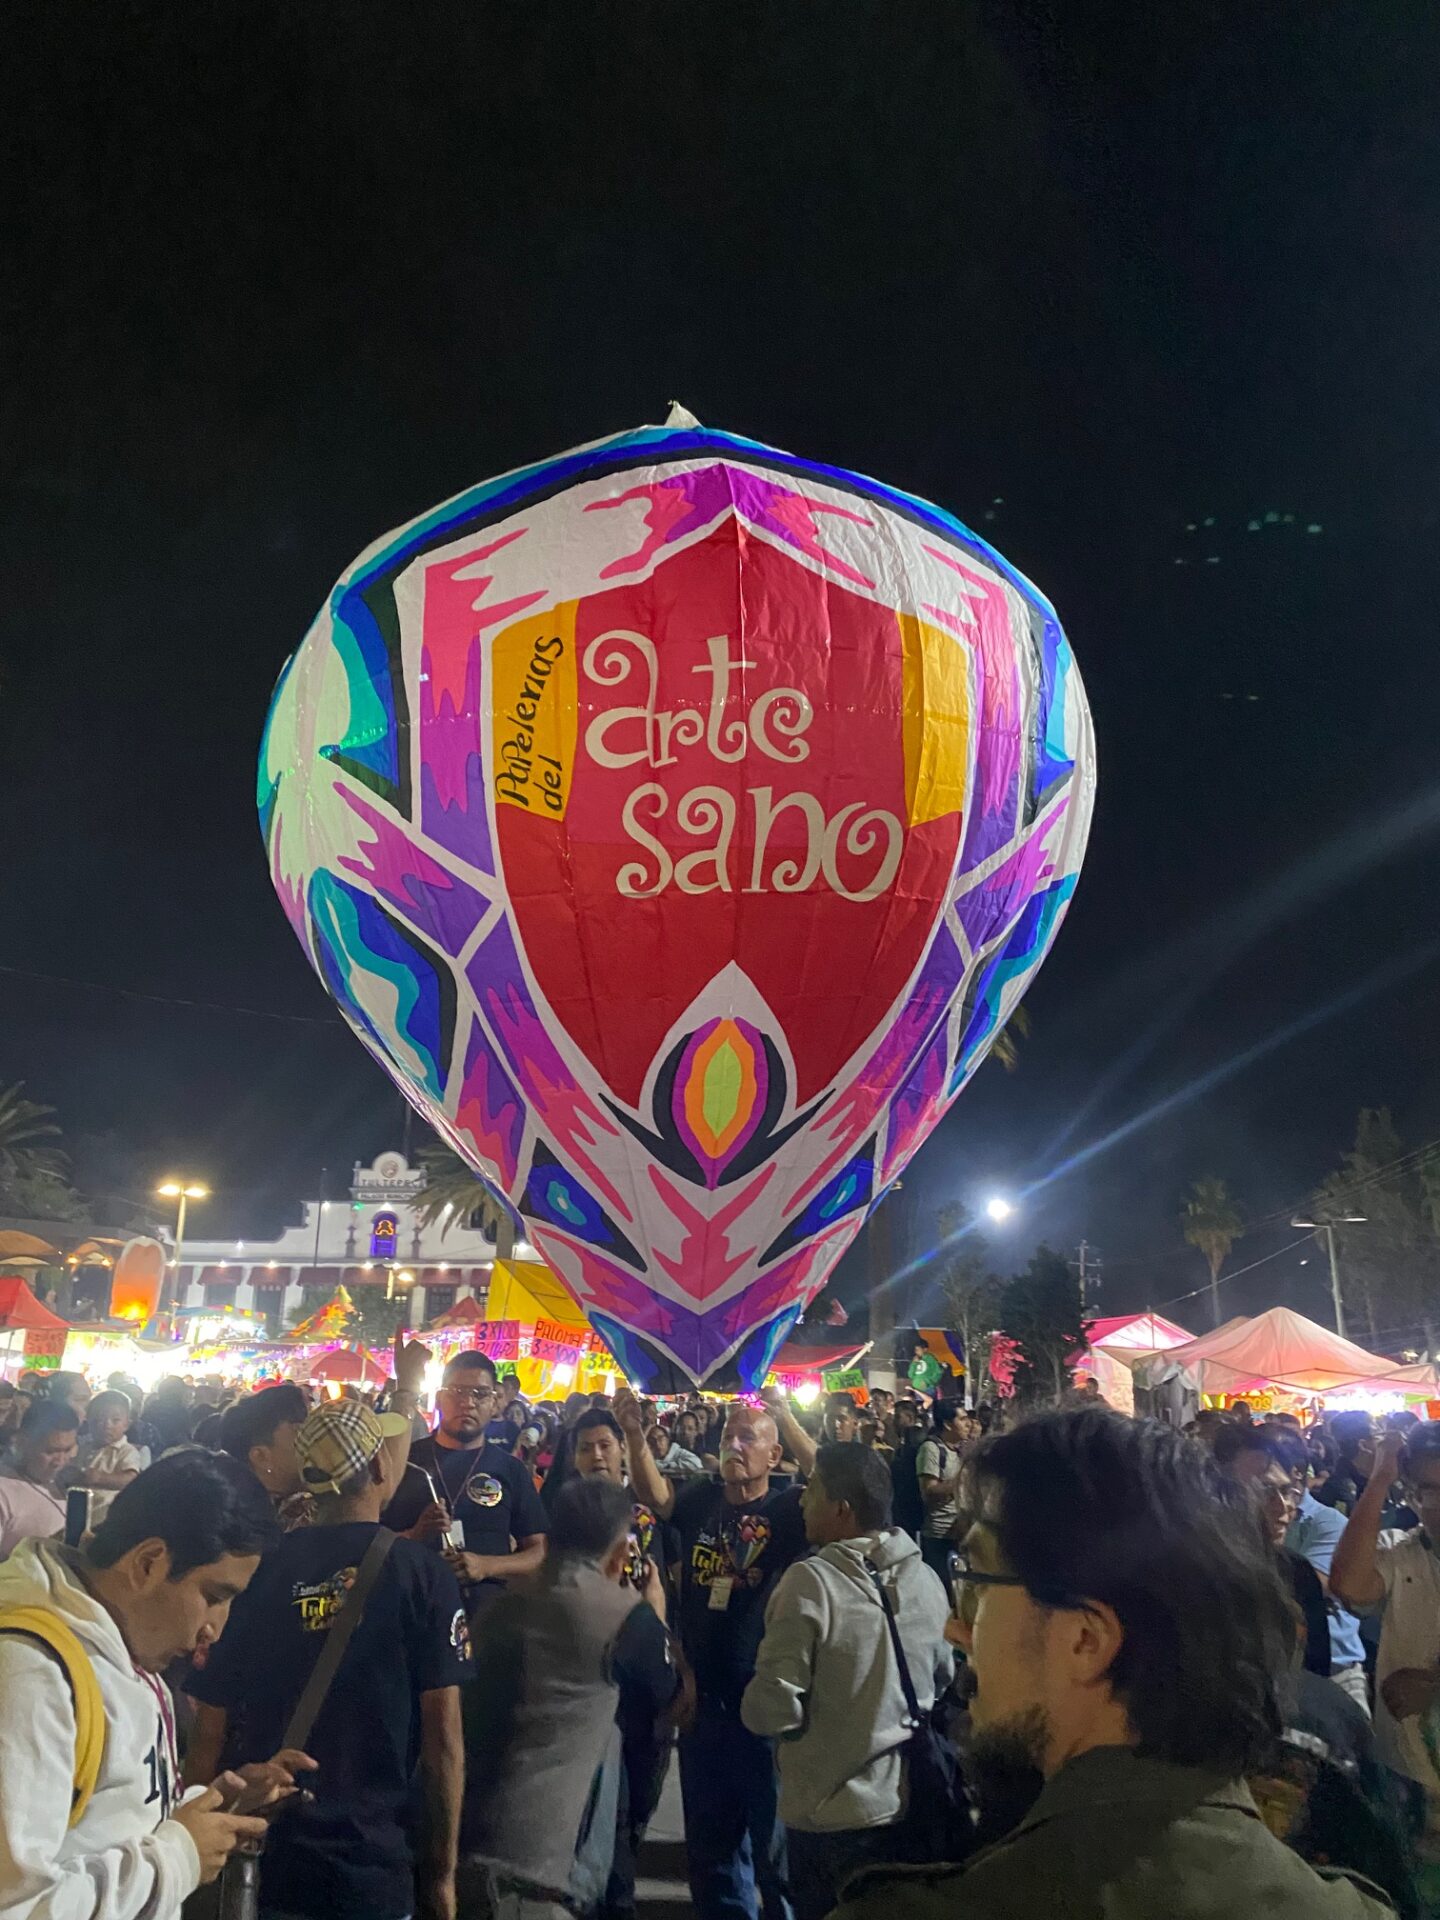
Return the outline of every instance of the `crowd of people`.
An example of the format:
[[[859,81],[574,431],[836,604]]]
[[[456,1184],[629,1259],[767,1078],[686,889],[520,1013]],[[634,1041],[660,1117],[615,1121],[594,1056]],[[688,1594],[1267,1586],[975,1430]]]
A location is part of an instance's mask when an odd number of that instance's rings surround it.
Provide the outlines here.
[[[218,1913],[280,1920],[630,1918],[643,1836],[677,1756],[692,1907],[702,1920],[928,1920],[945,1916],[1147,1916],[1440,1914],[1440,1426],[1350,1414],[1306,1427],[1294,1416],[1205,1411],[1186,1432],[1113,1413],[1090,1394],[1021,1421],[941,1395],[835,1393],[806,1413],[778,1393],[662,1405],[625,1390],[536,1407],[483,1353],[457,1353],[425,1407],[426,1349],[400,1341],[388,1390],[318,1398],[288,1381],[243,1394],[167,1380],[150,1397],[116,1377],[99,1393],[68,1372],[0,1394],[0,1920],[165,1920],[219,1879]]]

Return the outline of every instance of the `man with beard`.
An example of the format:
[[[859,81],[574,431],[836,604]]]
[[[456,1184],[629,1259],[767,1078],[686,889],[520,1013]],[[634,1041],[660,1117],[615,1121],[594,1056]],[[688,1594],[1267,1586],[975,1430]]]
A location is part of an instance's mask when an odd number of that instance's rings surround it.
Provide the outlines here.
[[[495,1364],[481,1352],[454,1355],[446,1368],[439,1396],[440,1425],[433,1435],[412,1445],[407,1470],[382,1518],[383,1524],[413,1540],[438,1545],[454,1520],[463,1526],[464,1549],[450,1545],[446,1555],[469,1600],[494,1598],[506,1583],[536,1570],[544,1558],[547,1521],[530,1473],[509,1451],[486,1440],[485,1432],[498,1398]]]
[[[977,1507],[959,1565],[963,1643],[975,1676],[973,1764],[978,1791],[1030,1774],[1040,1793],[1012,1831],[961,1867],[874,1868],[851,1882],[837,1914],[845,1920],[1023,1920],[1050,1914],[1070,1920],[1229,1920],[1239,1908],[1278,1920],[1377,1920],[1392,1909],[1373,1888],[1311,1868],[1268,1831],[1242,1776],[1264,1759],[1281,1726],[1275,1683],[1294,1652],[1294,1615],[1250,1498],[1223,1478],[1203,1452],[1169,1428],[1095,1409],[1046,1415],[983,1444],[975,1460]]]
[[[739,1400],[730,1405],[719,1447],[721,1480],[697,1483],[680,1493],[660,1474],[644,1443],[642,1409],[629,1392],[616,1396],[616,1413],[625,1432],[635,1486],[660,1519],[671,1519],[679,1544],[679,1638],[697,1690],[694,1721],[680,1739],[680,1765],[691,1895],[699,1920],[756,1920],[758,1887],[768,1920],[789,1920],[784,1834],[779,1818],[773,1749],[767,1740],[748,1731],[740,1717],[740,1701],[754,1672],[768,1598],[783,1571],[807,1549],[799,1490],[771,1491],[771,1476],[787,1451],[806,1473],[813,1470],[816,1447],[773,1391],[762,1408]]]

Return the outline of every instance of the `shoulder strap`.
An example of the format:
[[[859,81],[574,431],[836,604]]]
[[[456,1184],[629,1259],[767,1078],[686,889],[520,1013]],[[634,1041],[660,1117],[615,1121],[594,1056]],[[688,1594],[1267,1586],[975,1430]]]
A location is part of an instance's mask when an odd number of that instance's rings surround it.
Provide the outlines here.
[[[18,1605],[0,1610],[0,1632],[16,1632],[39,1641],[53,1653],[63,1669],[73,1700],[76,1725],[71,1812],[68,1824],[73,1830],[85,1812],[97,1784],[104,1747],[106,1716],[95,1669],[80,1639],[54,1610],[40,1605]]]
[[[898,1627],[879,1571],[867,1557],[865,1564],[873,1582],[885,1617],[909,1714],[917,1727],[922,1723],[922,1717],[913,1683],[898,1632]]]
[[[361,1621],[368,1597],[398,1536],[382,1526],[375,1534],[362,1561],[355,1580],[327,1634],[323,1648],[282,1738],[282,1748],[303,1748],[321,1711],[351,1636]]]

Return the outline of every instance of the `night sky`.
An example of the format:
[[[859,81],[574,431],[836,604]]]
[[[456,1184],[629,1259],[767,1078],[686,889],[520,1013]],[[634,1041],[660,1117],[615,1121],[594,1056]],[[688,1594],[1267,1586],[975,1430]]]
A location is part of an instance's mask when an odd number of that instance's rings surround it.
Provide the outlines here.
[[[0,698],[4,741],[0,1077],[58,1106],[84,1176],[128,1188],[178,1164],[214,1183],[207,1225],[257,1234],[401,1135],[401,1102],[328,1007],[271,895],[254,814],[254,755],[271,685],[337,573],[371,537],[492,472],[689,407],[703,420],[931,496],[984,533],[1055,601],[1073,641],[1097,722],[1101,786],[1090,852],[1073,910],[1028,1002],[1035,1028],[1014,1076],[987,1064],[892,1200],[898,1247],[923,1250],[944,1197],[1025,1196],[996,1262],[1087,1236],[1105,1251],[1105,1309],[1169,1300],[1204,1277],[1175,1222],[1186,1183],[1219,1172],[1257,1219],[1288,1212],[1347,1145],[1358,1106],[1388,1101],[1411,1144],[1440,1134],[1435,634],[1440,248],[1439,21],[1428,4],[1103,6],[760,0],[522,5],[12,0],[6,18]],[[1319,1312],[1319,1263],[1288,1254],[1231,1288],[1228,1312],[1282,1301]],[[1240,1265],[1294,1236],[1264,1227],[1235,1250]]]

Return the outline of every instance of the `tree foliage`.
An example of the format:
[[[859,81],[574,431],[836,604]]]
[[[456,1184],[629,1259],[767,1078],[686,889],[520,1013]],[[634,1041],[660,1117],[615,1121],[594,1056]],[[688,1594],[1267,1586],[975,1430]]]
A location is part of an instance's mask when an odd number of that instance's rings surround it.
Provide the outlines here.
[[[1184,1239],[1204,1255],[1210,1277],[1212,1318],[1215,1326],[1221,1325],[1219,1275],[1232,1246],[1244,1231],[1243,1218],[1230,1195],[1223,1179],[1211,1176],[1194,1181],[1182,1208],[1181,1222]]]
[[[1001,1288],[999,1303],[999,1329],[1016,1345],[1015,1397],[1028,1404],[1058,1402],[1068,1384],[1069,1371],[1085,1347],[1084,1321],[1077,1282],[1064,1258],[1042,1243],[1022,1274],[1010,1277]]]
[[[44,1143],[60,1138],[60,1129],[54,1118],[54,1108],[24,1098],[23,1083],[18,1082],[0,1089],[0,1184],[42,1173],[63,1179],[68,1164],[62,1150]]]
[[[411,1296],[413,1289],[397,1287],[393,1298],[386,1299],[384,1287],[372,1286],[357,1290],[355,1297],[356,1311],[347,1330],[347,1337],[358,1339],[368,1349],[377,1350],[389,1347],[399,1326],[408,1324],[412,1306]]]
[[[1388,1108],[1365,1108],[1358,1115],[1354,1145],[1316,1192],[1313,1218],[1335,1223],[1336,1249],[1341,1272],[1342,1296],[1353,1314],[1357,1306],[1370,1344],[1392,1352],[1410,1344],[1433,1351],[1440,1336],[1440,1154],[1408,1155]]]
[[[67,1179],[69,1163],[64,1151],[49,1143],[61,1137],[53,1108],[24,1098],[23,1082],[0,1089],[0,1214],[13,1218],[71,1222],[89,1221],[89,1208]]]
[[[942,1206],[938,1211],[939,1247],[937,1263],[946,1316],[946,1329],[960,1335],[972,1397],[978,1400],[988,1368],[989,1342],[997,1323],[1001,1288],[998,1278],[990,1271],[987,1242],[974,1231],[973,1215],[959,1202]]]
[[[996,1036],[987,1057],[995,1060],[1008,1072],[1014,1072],[1019,1065],[1020,1055],[1018,1045],[1020,1039],[1029,1037],[1031,1030],[1031,1021],[1027,1008],[1017,1005],[1006,1024]]]
[[[499,1248],[506,1228],[511,1224],[509,1212],[497,1194],[449,1146],[436,1142],[420,1147],[417,1160],[426,1173],[426,1186],[415,1203],[418,1215],[425,1225],[435,1225],[449,1212],[457,1225],[479,1227]]]
[[[0,1179],[0,1214],[10,1218],[76,1224],[89,1223],[92,1217],[89,1204],[62,1176],[43,1171],[34,1171]]]

